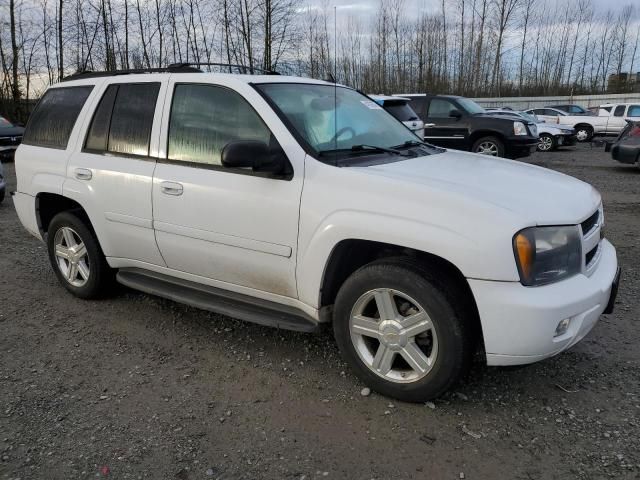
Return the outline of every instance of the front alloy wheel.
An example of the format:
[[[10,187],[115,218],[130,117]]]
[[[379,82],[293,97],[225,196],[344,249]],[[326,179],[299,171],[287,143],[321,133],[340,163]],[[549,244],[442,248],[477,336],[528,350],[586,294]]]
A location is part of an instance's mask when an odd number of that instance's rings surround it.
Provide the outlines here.
[[[466,305],[465,292],[459,291],[459,284],[449,279],[447,272],[427,270],[409,258],[400,257],[373,262],[358,269],[342,285],[335,300],[333,320],[334,336],[344,359],[363,382],[378,392],[401,400],[417,402],[435,398],[451,387],[466,372],[474,347],[473,328]]]
[[[368,291],[356,301],[351,314],[350,323],[351,339],[362,362],[376,374],[391,382],[412,382],[420,379],[427,375],[433,366],[438,354],[437,334],[429,316],[422,306],[414,299],[402,292],[391,289],[384,288]]]
[[[554,146],[554,141],[553,137],[549,135],[544,134],[539,137],[538,150],[540,151],[547,152],[553,150]]]
[[[486,155],[494,156],[498,156],[498,146],[494,142],[490,141],[484,141],[478,145],[475,152]]]

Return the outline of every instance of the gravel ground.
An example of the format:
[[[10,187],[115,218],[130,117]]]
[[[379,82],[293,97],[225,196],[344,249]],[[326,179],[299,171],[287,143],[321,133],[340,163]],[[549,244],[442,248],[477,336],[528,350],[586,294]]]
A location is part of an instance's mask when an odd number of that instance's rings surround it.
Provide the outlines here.
[[[615,163],[601,150],[582,145],[560,152],[534,155],[529,161],[573,175],[594,184],[604,195],[608,236],[616,246],[624,275],[614,315],[604,316],[591,334],[569,352],[525,368],[488,368],[478,363],[459,389],[431,404],[403,404],[375,394],[361,396],[362,385],[342,362],[330,334],[303,335],[248,324],[122,288],[112,299],[89,302],[73,298],[58,284],[50,268],[44,247],[21,228],[9,198],[0,207],[0,479],[74,479],[78,478],[155,479],[412,479],[565,479],[640,478],[640,351],[638,347],[638,306],[640,247],[640,170]],[[13,164],[7,164],[9,190],[16,188]]]

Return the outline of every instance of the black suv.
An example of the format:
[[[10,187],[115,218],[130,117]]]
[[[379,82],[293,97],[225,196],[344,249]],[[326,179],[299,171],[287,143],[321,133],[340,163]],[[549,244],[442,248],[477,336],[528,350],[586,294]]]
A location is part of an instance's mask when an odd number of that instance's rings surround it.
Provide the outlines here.
[[[439,146],[502,157],[516,158],[528,156],[536,150],[539,141],[536,124],[514,115],[513,117],[493,115],[470,99],[458,96],[419,94],[403,95],[399,95],[411,99],[411,106],[425,123],[425,141]]]
[[[13,124],[6,119],[0,116],[0,160],[12,160],[16,150],[22,140],[24,128]]]

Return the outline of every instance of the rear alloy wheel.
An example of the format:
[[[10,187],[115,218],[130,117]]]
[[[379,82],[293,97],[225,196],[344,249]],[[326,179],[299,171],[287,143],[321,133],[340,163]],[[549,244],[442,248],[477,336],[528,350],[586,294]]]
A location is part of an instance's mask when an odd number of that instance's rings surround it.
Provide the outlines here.
[[[538,151],[545,152],[551,151],[556,149],[556,142],[555,138],[551,135],[547,134],[540,134],[538,146],[537,147]]]
[[[588,126],[579,126],[575,128],[576,132],[576,137],[579,142],[585,142],[590,141],[593,137],[594,133],[592,128]]]
[[[472,148],[472,152],[490,156],[504,157],[504,145],[498,138],[494,137],[485,137],[481,138],[475,142]]]
[[[50,262],[59,281],[66,289],[76,296],[82,298],[94,298],[102,296],[108,292],[113,283],[114,277],[113,271],[108,265],[94,233],[90,229],[79,217],[70,212],[64,212],[55,216],[48,227],[47,238],[47,244]]]
[[[449,295],[456,296],[455,288],[445,288],[438,282],[440,277],[431,275],[406,259],[390,259],[366,265],[351,275],[340,288],[335,303],[333,326],[336,340],[344,359],[364,383],[379,393],[405,401],[417,402],[432,399],[444,393],[462,376],[469,364],[473,348],[465,317],[458,308],[461,302],[451,302]]]

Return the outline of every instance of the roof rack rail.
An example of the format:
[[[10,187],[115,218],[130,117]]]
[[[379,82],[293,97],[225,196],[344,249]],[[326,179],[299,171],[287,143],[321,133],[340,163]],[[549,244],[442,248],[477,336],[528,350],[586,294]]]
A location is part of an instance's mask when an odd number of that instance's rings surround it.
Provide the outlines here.
[[[79,71],[71,75],[65,77],[60,81],[68,81],[89,78],[131,74],[154,73],[194,73],[201,72],[200,69],[189,66],[181,66],[181,64],[177,64],[166,67],[134,69],[130,69],[107,71],[93,71],[89,70]]]
[[[151,73],[204,73],[198,66],[209,66],[233,69],[237,69],[244,73],[254,74],[254,72],[270,75],[280,75],[275,71],[235,64],[216,63],[206,62],[191,62],[189,63],[177,63],[171,64],[166,67],[153,68],[131,69],[108,71],[93,71],[89,70],[81,71],[65,77],[61,81],[69,81],[81,79],[120,75]]]
[[[281,75],[277,71],[244,65],[236,64],[221,63],[207,62],[186,62],[184,63],[175,63],[168,66],[168,68],[183,68],[207,66],[213,67],[228,68],[230,72],[232,68],[233,69],[237,69],[245,74],[247,73],[254,74],[254,72],[261,74],[274,75]]]

